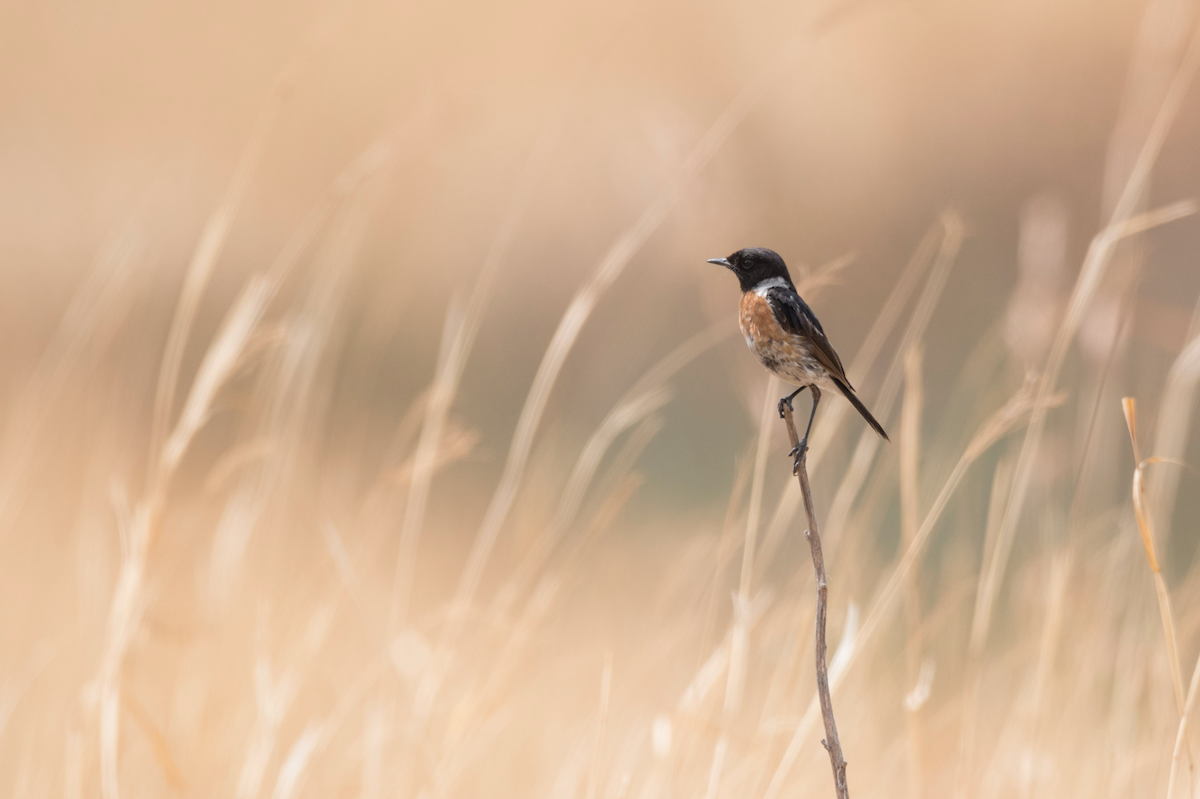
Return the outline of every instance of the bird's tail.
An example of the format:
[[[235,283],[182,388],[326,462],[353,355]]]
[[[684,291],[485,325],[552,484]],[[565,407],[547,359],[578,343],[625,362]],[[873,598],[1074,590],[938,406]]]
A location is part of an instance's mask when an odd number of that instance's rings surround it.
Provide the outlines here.
[[[845,397],[855,408],[875,431],[886,441],[890,441],[889,437],[880,424],[857,397],[851,389],[841,381],[834,377],[834,382]]]

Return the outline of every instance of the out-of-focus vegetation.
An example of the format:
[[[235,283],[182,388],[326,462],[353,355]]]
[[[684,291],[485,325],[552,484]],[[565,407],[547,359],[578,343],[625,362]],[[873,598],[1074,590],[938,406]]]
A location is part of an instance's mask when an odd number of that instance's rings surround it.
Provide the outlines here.
[[[0,372],[6,383],[0,477],[0,793],[13,796],[456,797],[776,797],[833,795],[814,696],[812,573],[773,384],[736,336],[734,280],[703,260],[755,244],[780,250],[893,444],[884,444],[836,397],[821,406],[809,459],[830,577],[831,682],[852,794],[922,797],[1190,796],[1200,778],[1200,731],[1186,727],[1200,680],[1196,387],[1200,377],[1200,186],[1197,15],[1194,2],[882,2],[827,4],[382,4],[12,5],[1,11]]]

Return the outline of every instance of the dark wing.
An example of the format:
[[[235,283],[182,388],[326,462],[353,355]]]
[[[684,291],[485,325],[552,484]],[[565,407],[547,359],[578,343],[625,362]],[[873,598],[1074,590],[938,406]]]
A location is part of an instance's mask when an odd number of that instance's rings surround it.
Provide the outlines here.
[[[812,354],[830,374],[830,376],[844,383],[849,389],[854,390],[846,376],[840,359],[825,335],[819,322],[811,310],[795,290],[790,287],[777,286],[767,290],[767,298],[776,320],[784,331],[808,339],[812,345]]]

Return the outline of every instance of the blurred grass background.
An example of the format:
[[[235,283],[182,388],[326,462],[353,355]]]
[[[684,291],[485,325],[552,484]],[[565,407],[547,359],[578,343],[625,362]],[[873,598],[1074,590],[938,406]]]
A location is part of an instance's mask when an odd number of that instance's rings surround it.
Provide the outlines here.
[[[1191,796],[1200,777],[1200,732],[1186,730],[1200,646],[1199,510],[1195,388],[1200,376],[1200,230],[1191,205],[1200,176],[1194,1],[879,3],[409,3],[9,4],[0,9],[0,373],[4,378],[0,486],[0,792],[10,796],[739,797],[830,796],[833,790],[813,701],[811,569],[773,386],[736,335],[736,282],[703,260],[754,244],[780,251],[894,444],[882,445],[838,398],[823,404],[809,461],[829,564],[834,702],[854,796]]]

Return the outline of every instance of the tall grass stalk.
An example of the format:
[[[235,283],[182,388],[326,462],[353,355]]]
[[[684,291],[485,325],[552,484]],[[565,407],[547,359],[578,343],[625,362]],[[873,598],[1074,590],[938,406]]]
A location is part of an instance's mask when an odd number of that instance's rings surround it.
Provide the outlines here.
[[[889,613],[910,571],[915,565],[949,500],[972,464],[993,445],[1007,434],[1035,409],[1037,400],[1027,384],[976,431],[925,517],[920,529],[898,564],[892,571],[874,603],[871,610],[857,635],[857,639],[837,671],[831,669],[830,680],[831,691],[836,692],[843,676],[850,669]],[[763,799],[777,799],[802,745],[818,717],[819,707],[815,695],[804,716],[796,728],[786,751],[774,773]],[[1050,402],[1059,403],[1064,399],[1060,397],[1050,397]]]
[[[389,628],[394,631],[405,622],[412,577],[429,490],[448,413],[455,396],[485,310],[492,295],[494,282],[513,242],[555,145],[562,122],[562,109],[543,128],[523,168],[500,225],[493,239],[461,317],[447,327],[444,357],[440,359],[425,413],[425,417],[416,451],[400,536],[389,618]]]
[[[443,430],[491,294],[495,278],[507,256],[558,140],[579,86],[585,83],[618,36],[615,30],[603,43],[569,83],[570,88],[550,113],[523,167],[501,222],[494,235],[466,306],[446,331],[443,358],[439,360],[416,452],[399,543],[390,610],[390,627],[394,630],[404,623],[427,501]]]
[[[798,56],[807,37],[798,37],[778,58],[770,60],[745,86],[710,127],[639,219],[617,240],[599,264],[589,281],[578,291],[567,308],[544,355],[519,418],[502,476],[477,534],[452,601],[450,618],[437,649],[434,664],[417,690],[408,726],[408,740],[412,746],[420,739],[460,633],[463,615],[472,601],[493,547],[515,498],[550,393],[580,331],[600,299],[674,207],[684,187],[693,181],[776,79],[782,67]]]
[[[925,287],[911,316],[883,384],[875,409],[878,418],[887,419],[902,386],[905,359],[911,349],[921,341],[944,290],[965,235],[963,220],[956,212],[946,211],[940,219],[944,234]],[[831,504],[826,527],[830,534],[831,554],[836,552],[852,507],[868,475],[870,466],[882,440],[868,427],[861,434],[853,456]]]
[[[923,409],[922,347],[916,343],[905,355],[905,389],[902,407],[899,442],[900,464],[901,538],[905,550],[909,548],[916,537],[920,522],[920,492],[919,488],[921,417]],[[906,630],[906,662],[907,684],[916,688],[921,673],[922,651],[920,589],[917,570],[915,567],[904,582],[904,611]],[[913,799],[923,796],[922,751],[920,704],[906,705],[906,719],[909,750],[909,796]]]
[[[1091,242],[1039,382],[1037,407],[1027,429],[1015,470],[1013,487],[998,536],[996,553],[983,580],[985,591],[972,623],[971,647],[978,652],[987,638],[997,592],[1006,568],[1013,537],[1025,502],[1046,421],[1047,399],[1055,393],[1061,371],[1076,333],[1108,267],[1115,245],[1122,239],[1195,213],[1193,202],[1178,203],[1136,216],[1134,212],[1143,195],[1154,165],[1200,63],[1200,32],[1199,28],[1183,58],[1142,145],[1107,225]],[[955,795],[961,797],[966,786],[960,786]]]
[[[605,655],[601,681],[598,721],[594,747],[590,765],[585,799],[595,799],[599,780],[599,768],[601,749],[604,742],[604,734],[609,711],[613,668],[612,651],[607,651]]]
[[[937,252],[942,249],[946,234],[943,220],[939,220],[926,234],[913,253],[850,366],[848,373],[858,375],[869,371],[899,320],[901,314]],[[780,496],[764,539],[763,554],[765,559],[769,559],[794,519],[802,500],[800,489],[789,482],[787,489]],[[827,406],[822,412],[822,429],[825,433],[814,440],[810,447],[809,456],[811,467],[816,471],[849,410],[849,404],[837,402]]]
[[[0,481],[0,543],[4,540],[26,491],[31,459],[36,453],[40,438],[51,421],[51,413],[60,399],[70,377],[78,372],[89,349],[97,354],[103,341],[110,339],[125,310],[132,301],[134,275],[145,254],[145,235],[136,221],[130,221],[112,234],[103,244],[87,277],[74,295],[49,344],[18,400],[3,439],[3,477]]]
[[[1073,563],[1072,551],[1065,547],[1050,557],[1047,585],[1046,615],[1043,622],[1041,640],[1029,706],[1027,713],[1027,728],[1024,734],[1026,748],[1021,759],[1025,769],[1021,782],[1022,796],[1027,799],[1035,794],[1040,767],[1045,759],[1041,741],[1042,722],[1048,690],[1048,686],[1058,652],[1064,619],[1067,594]]]
[[[1037,382],[1037,400],[1017,459],[1004,513],[996,534],[994,547],[982,569],[969,640],[969,659],[976,662],[980,659],[989,634],[993,614],[1038,454],[1048,410],[1058,403],[1050,402],[1071,343],[1111,258],[1114,246],[1122,239],[1195,213],[1196,207],[1192,201],[1184,201],[1131,217],[1130,213],[1169,123],[1178,107],[1178,99],[1171,103],[1172,93],[1164,105],[1110,224],[1093,239],[1048,357],[1047,366]],[[971,758],[961,756],[956,766],[955,799],[963,799],[969,790]],[[975,700],[969,700],[960,735],[960,749],[974,738]],[[1200,59],[1200,48],[1193,48],[1189,53],[1198,53],[1181,67],[1180,75],[1192,76]],[[980,677],[974,666],[969,666],[969,686]],[[973,694],[979,689],[976,685],[967,689]],[[1172,91],[1183,91],[1176,85]]]
[[[1154,531],[1146,504],[1145,493],[1144,466],[1148,463],[1141,456],[1137,432],[1136,403],[1135,398],[1125,397],[1122,401],[1122,408],[1129,431],[1136,466],[1134,471],[1132,493],[1135,516],[1149,566],[1153,574],[1168,655],[1176,704],[1181,713],[1186,702],[1179,660],[1177,638],[1169,596],[1156,552]]]
[[[730,325],[718,323],[694,335],[671,351],[641,377],[618,401],[585,444],[563,490],[551,521],[526,554],[515,572],[501,588],[492,604],[497,613],[505,613],[517,596],[528,584],[574,521],[597,469],[618,435],[663,406],[670,399],[664,387],[672,376],[713,347],[732,336]]]
[[[791,404],[783,406],[783,416],[792,452],[798,453],[793,469],[802,491],[807,525],[805,536],[809,543],[813,567],[816,599],[814,631],[815,672],[817,692],[825,733],[822,743],[829,756],[837,799],[849,799],[846,770],[847,762],[844,758],[833,710],[830,679],[830,670],[840,671],[844,665],[835,661],[831,668],[827,660],[827,621],[828,587],[821,542],[804,452],[800,451],[800,442],[793,420]],[[852,645],[855,638],[853,605],[839,650]],[[819,399],[819,388],[809,386],[815,402]]]
[[[307,406],[308,388],[321,353],[321,314],[314,314],[310,312],[297,314],[283,325],[274,354],[274,369],[266,370],[259,387],[266,410],[248,435],[250,441],[237,457],[257,449],[264,457],[259,472],[241,480],[228,501],[213,538],[207,581],[206,599],[210,614],[226,609],[251,534],[273,495],[284,482],[294,459],[298,425]],[[309,210],[267,270],[265,279],[270,302],[326,228],[331,242],[343,242],[340,251],[333,243],[318,252],[321,265],[334,275],[344,274],[347,259],[356,254],[364,223],[375,199],[375,189],[392,163],[392,148],[407,131],[403,126],[370,145],[338,173],[316,204]],[[330,291],[315,295],[325,308],[325,318],[336,304],[337,294]]]
[[[772,476],[774,383],[745,442],[705,464],[682,464],[689,447],[728,444],[658,436],[719,417],[731,383],[715,348],[736,334],[732,319],[699,322],[574,437],[536,451],[577,339],[637,266],[630,260],[671,224],[676,197],[707,211],[691,186],[733,128],[817,36],[806,32],[784,56],[719,52],[754,62],[753,80],[689,153],[684,148],[646,212],[591,267],[542,359],[502,459],[498,486],[472,468],[442,478],[442,467],[475,453],[495,414],[461,422],[454,413],[488,309],[525,227],[580,244],[614,217],[599,192],[583,199],[571,152],[551,185],[539,178],[570,134],[598,132],[548,122],[508,196],[490,206],[487,163],[464,161],[457,90],[476,80],[464,70],[437,84],[431,103],[376,139],[321,192],[329,154],[313,153],[321,178],[289,173],[287,188],[318,193],[280,250],[255,261],[292,205],[249,202],[308,132],[274,141],[284,101],[258,120],[223,196],[195,221],[201,241],[182,242],[188,271],[163,320],[146,253],[173,251],[147,209],[107,241],[56,330],[22,306],[51,344],[26,376],[25,321],[12,319],[10,413],[0,454],[0,539],[11,610],[0,630],[0,795],[81,798],[187,793],[252,799],[399,793],[421,799],[516,795],[568,799],[770,798],[828,794],[813,686],[816,603],[793,522],[805,490]],[[846,403],[825,403],[809,465],[827,477],[834,652],[824,665],[859,794],[1002,797],[1181,795],[1192,793],[1190,740],[1200,665],[1183,681],[1200,626],[1200,577],[1174,469],[1188,457],[1200,363],[1200,308],[1176,351],[1192,274],[1130,236],[1193,212],[1190,202],[1149,209],[1148,173],[1197,56],[1191,27],[1165,30],[1148,93],[1136,58],[1104,185],[1120,189],[1070,298],[1048,279],[1030,347],[1014,346],[1010,328],[984,318],[1005,304],[952,277],[959,270],[994,268],[953,216],[938,220],[901,272],[848,371],[876,391],[871,408],[897,426],[894,449],[848,428]],[[426,233],[459,179],[470,183],[472,213],[497,218],[477,277],[451,300],[431,376],[404,373],[420,340],[406,299],[379,296],[375,269],[414,269],[391,258],[410,224]],[[1112,427],[1111,385],[1138,396],[1155,444],[1144,453],[1133,402],[1126,409],[1135,461],[1132,513]],[[543,187],[590,212],[577,231],[529,216]],[[206,319],[224,261],[247,272],[230,305]],[[674,419],[673,383],[704,360],[703,385]],[[922,359],[922,343],[980,333],[955,382],[957,344]],[[796,279],[806,297],[841,273],[846,257]],[[1145,29],[1186,11],[1184,0],[1153,0]],[[646,145],[635,108],[621,101],[620,133]],[[652,146],[687,128],[651,110]],[[871,281],[890,251],[873,253],[846,281]],[[1066,425],[1048,411],[1069,392],[1085,392]],[[1045,368],[1012,397],[1014,377],[1044,351]],[[1131,529],[1135,520],[1155,585],[1156,609]],[[480,133],[490,148],[495,130],[528,131],[528,115]],[[677,292],[668,299],[698,319],[707,306]],[[736,226],[746,221],[727,192],[718,211]],[[1170,586],[1156,549],[1183,559]],[[1027,548],[1016,532],[1030,524],[1047,531]],[[1138,295],[1140,285],[1177,292],[1158,302]],[[715,236],[687,217],[679,234]],[[343,145],[343,119],[321,121]],[[1170,657],[1152,657],[1160,627]],[[389,211],[387,229],[372,229],[375,210]],[[1164,148],[1162,171],[1182,163]],[[247,212],[264,224],[236,229]]]
[[[255,122],[230,182],[220,202],[208,220],[189,264],[168,335],[157,386],[150,442],[151,463],[155,459],[169,425],[182,366],[184,351],[200,301],[227,237],[232,224],[293,78],[291,72],[284,72],[272,86]]]
[[[99,670],[93,685],[85,692],[85,702],[98,702],[99,714],[101,787],[104,799],[118,799],[118,742],[120,719],[121,674],[126,655],[140,624],[148,600],[144,592],[148,556],[157,534],[169,484],[188,446],[209,415],[214,398],[234,370],[246,344],[259,322],[270,294],[265,278],[252,278],[231,310],[204,358],[176,427],[165,441],[151,470],[155,476],[146,495],[122,524],[122,559],[120,572],[109,610],[106,640]]]
[[[734,597],[734,617],[720,734],[714,751],[706,797],[716,797],[719,792],[724,764],[729,744],[728,725],[741,709],[743,696],[749,645],[749,620],[755,547],[761,513],[767,461],[771,442],[770,430],[780,389],[780,381],[772,374],[768,379],[759,421],[759,428],[743,548],[743,556],[738,589]]]
[[[575,537],[558,567],[541,578],[524,608],[523,614],[512,627],[508,640],[487,677],[488,682],[477,698],[470,695],[459,701],[450,714],[450,728],[444,740],[443,755],[434,772],[435,784],[448,788],[464,773],[482,742],[503,734],[503,721],[519,713],[519,707],[503,703],[503,694],[528,658],[535,635],[562,596],[571,579],[578,576],[583,565],[582,557],[601,534],[608,529],[642,483],[642,478],[637,473],[625,475],[613,485],[581,534]]]
[[[1153,453],[1165,460],[1182,460],[1185,456],[1191,423],[1191,415],[1195,402],[1197,386],[1200,382],[1200,329],[1189,330],[1190,338],[1171,366],[1163,391],[1155,434]],[[1179,473],[1175,470],[1167,470],[1150,486],[1148,507],[1155,517],[1164,537],[1171,534],[1175,500],[1178,487]],[[1200,302],[1198,304],[1195,319],[1200,319]]]
[[[1172,754],[1166,798],[1174,799],[1174,793],[1179,766],[1188,740],[1188,719],[1200,687],[1200,659],[1198,659],[1190,680],[1186,699],[1176,733]],[[1197,786],[1191,785],[1189,793],[1194,794]]]

